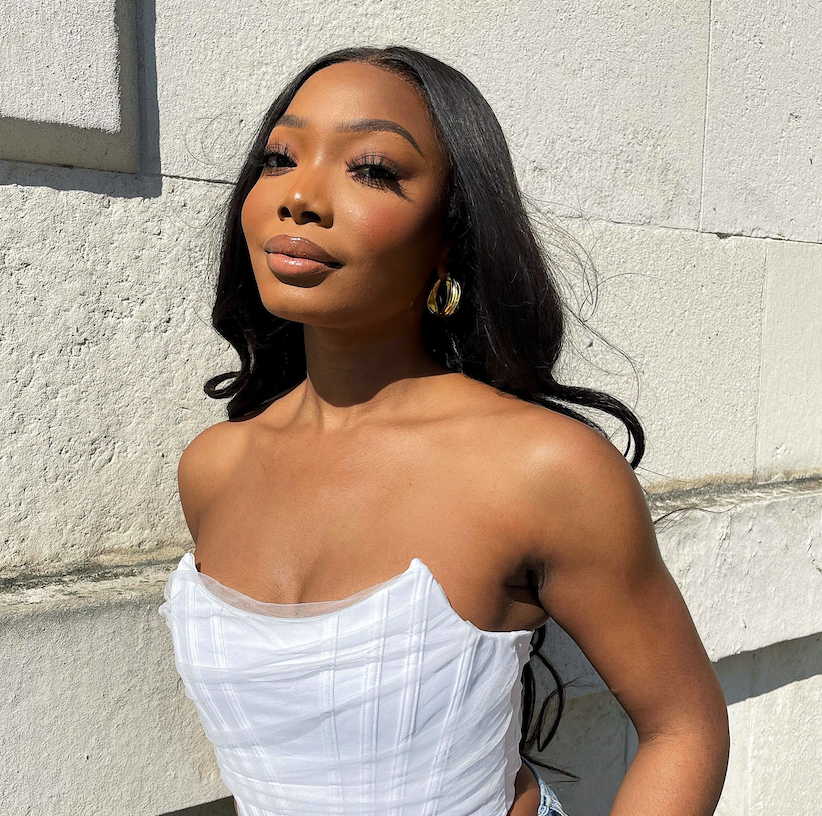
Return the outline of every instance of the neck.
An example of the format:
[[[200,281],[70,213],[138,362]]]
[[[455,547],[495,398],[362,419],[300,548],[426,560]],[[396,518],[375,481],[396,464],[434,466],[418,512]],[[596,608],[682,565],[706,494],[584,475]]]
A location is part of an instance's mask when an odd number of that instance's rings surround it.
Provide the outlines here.
[[[407,324],[393,316],[391,320],[382,325],[342,329],[304,325],[304,334],[307,374],[306,381],[297,389],[300,400],[293,420],[311,425],[322,431],[345,430],[383,419],[417,406],[422,378],[450,374],[448,370],[432,358],[422,343],[420,326]]]

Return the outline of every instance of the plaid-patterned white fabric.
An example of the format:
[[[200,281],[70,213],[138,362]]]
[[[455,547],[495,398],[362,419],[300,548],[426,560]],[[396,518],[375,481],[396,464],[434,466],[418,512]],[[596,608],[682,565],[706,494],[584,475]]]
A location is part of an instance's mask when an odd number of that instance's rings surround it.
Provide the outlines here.
[[[223,779],[245,816],[504,816],[513,802],[521,723],[521,672],[531,653],[531,630],[485,632],[459,616],[427,566],[416,557],[402,574],[341,601],[303,604],[270,604],[258,602],[199,573],[189,552],[170,576],[160,611],[171,630],[177,669],[214,749]]]

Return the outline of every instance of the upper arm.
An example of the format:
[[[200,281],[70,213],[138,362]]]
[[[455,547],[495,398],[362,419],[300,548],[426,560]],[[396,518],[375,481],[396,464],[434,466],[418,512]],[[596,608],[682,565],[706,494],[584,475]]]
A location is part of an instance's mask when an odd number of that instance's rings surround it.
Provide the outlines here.
[[[628,462],[608,440],[594,430],[569,418],[561,443],[538,455],[530,481],[537,503],[538,528],[546,532],[536,541],[547,570],[539,599],[552,618],[575,640],[630,717],[642,739],[663,734],[703,731],[712,720],[719,724],[726,715],[724,699],[715,674],[682,597],[659,552],[653,525],[642,490]]]
[[[182,508],[188,528],[195,543],[196,543],[203,514],[222,488],[236,457],[236,431],[235,423],[224,421],[207,428],[194,438],[184,450],[178,463],[177,473],[178,491]]]

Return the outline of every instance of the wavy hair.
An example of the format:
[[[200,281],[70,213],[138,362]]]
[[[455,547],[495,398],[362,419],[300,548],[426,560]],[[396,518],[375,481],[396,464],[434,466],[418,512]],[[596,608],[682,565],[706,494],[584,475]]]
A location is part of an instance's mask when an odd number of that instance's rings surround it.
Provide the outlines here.
[[[360,61],[395,72],[417,89],[425,103],[450,164],[445,212],[445,239],[450,239],[449,272],[462,286],[460,308],[445,320],[424,312],[422,323],[423,342],[432,356],[444,366],[520,398],[577,419],[604,434],[603,429],[579,408],[599,410],[623,423],[629,437],[624,456],[633,447],[630,465],[636,469],[644,453],[645,437],[638,417],[621,400],[600,391],[558,382],[554,375],[566,332],[567,317],[558,286],[555,265],[541,246],[526,209],[504,134],[493,111],[474,84],[455,68],[419,51],[402,46],[345,48],[322,56],[300,71],[277,97],[265,115],[227,205],[212,321],[215,330],[233,346],[240,358],[240,369],[211,377],[203,390],[214,399],[228,399],[227,412],[230,420],[248,419],[303,381],[307,377],[302,324],[274,316],[265,309],[259,297],[240,221],[242,204],[259,177],[263,154],[270,132],[306,79],[324,67],[347,61]],[[523,671],[523,721],[520,751],[542,751],[557,731],[565,700],[562,680],[540,649],[547,633],[545,624],[534,632],[532,658]],[[535,712],[537,694],[536,663],[547,669],[556,686]],[[531,755],[532,762],[559,771]]]

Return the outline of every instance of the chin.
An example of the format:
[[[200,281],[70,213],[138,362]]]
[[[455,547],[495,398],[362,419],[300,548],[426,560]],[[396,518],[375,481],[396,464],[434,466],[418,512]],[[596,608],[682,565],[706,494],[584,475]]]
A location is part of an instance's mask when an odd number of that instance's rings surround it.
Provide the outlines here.
[[[298,306],[294,304],[285,304],[280,299],[277,303],[268,302],[263,304],[267,311],[274,316],[289,321],[325,328],[340,328],[346,325],[342,315],[337,311],[329,312],[320,308],[312,309],[304,304]]]

